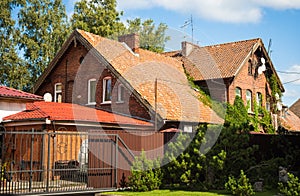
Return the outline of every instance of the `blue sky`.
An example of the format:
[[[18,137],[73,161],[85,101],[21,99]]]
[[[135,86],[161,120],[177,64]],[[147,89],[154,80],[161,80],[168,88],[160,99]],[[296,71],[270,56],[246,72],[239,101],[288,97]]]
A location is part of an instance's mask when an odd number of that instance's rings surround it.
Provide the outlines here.
[[[164,23],[168,25],[169,29],[167,33],[171,36],[171,40],[166,44],[166,50],[174,50],[179,49],[181,41],[188,40],[192,33],[191,26],[181,28],[187,20],[193,16],[194,36],[194,41],[201,45],[209,45],[255,38],[261,38],[267,48],[270,39],[272,39],[271,51],[271,59],[283,83],[286,91],[283,97],[283,103],[289,106],[300,98],[300,27],[299,23],[300,19],[300,0],[183,0],[118,0],[118,9],[125,12],[121,20],[133,19],[139,17],[143,19],[150,18],[154,20],[155,24]],[[72,14],[75,0],[63,0],[66,4],[68,15]]]

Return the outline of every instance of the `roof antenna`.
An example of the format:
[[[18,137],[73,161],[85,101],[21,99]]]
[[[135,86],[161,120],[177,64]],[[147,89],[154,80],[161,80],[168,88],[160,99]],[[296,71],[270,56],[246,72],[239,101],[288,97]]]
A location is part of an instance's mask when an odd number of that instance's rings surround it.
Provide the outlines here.
[[[268,48],[268,54],[271,58],[272,49],[271,51],[272,42],[272,39],[269,39]]]
[[[184,22],[184,24],[179,28],[184,28],[190,25],[191,25],[192,37],[192,43],[194,43],[194,37],[193,39],[194,35],[193,37],[194,32],[193,17],[191,14],[191,18]]]

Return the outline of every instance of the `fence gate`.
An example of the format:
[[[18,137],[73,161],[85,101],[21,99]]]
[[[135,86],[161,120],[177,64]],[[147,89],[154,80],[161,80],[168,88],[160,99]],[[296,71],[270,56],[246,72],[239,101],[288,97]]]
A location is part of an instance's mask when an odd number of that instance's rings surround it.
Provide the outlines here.
[[[133,155],[121,139],[117,134],[106,134],[64,131],[50,132],[32,130],[28,131],[8,132],[1,132],[1,171],[0,175],[1,181],[0,194],[17,194],[63,192],[86,191],[99,191],[103,189],[116,189],[120,172],[117,168],[120,153],[119,146],[123,144],[122,157],[129,164],[133,159]]]

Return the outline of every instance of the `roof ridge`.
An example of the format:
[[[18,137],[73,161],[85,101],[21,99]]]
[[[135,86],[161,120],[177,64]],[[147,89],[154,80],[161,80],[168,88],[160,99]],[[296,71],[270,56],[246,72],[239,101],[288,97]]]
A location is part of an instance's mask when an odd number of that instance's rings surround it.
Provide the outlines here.
[[[217,44],[210,45],[204,46],[198,46],[201,47],[212,47],[226,45],[240,43],[252,41],[256,41],[254,40],[258,41],[262,39],[260,38],[255,38],[251,39],[241,40],[238,41],[228,42]]]

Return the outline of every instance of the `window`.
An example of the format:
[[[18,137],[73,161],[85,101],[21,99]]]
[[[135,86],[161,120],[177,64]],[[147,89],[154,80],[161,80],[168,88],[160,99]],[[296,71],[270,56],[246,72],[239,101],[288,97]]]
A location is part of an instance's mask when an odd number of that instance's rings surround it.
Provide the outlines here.
[[[96,79],[90,79],[88,82],[88,104],[96,104]]]
[[[111,103],[111,99],[112,85],[112,81],[110,77],[107,77],[103,79],[103,103]]]
[[[60,102],[61,104],[62,100],[62,84],[60,83],[56,83],[55,86],[54,94],[55,94],[54,98],[54,102]]]
[[[191,133],[193,132],[193,126],[189,125],[184,125],[184,130],[182,131],[186,132]]]
[[[253,75],[253,70],[252,72],[253,68],[252,63],[250,59],[249,58],[248,65],[248,75],[252,75],[251,76]]]
[[[123,84],[119,84],[118,89],[118,102],[120,102],[120,103],[124,102],[124,88]]]
[[[252,112],[252,92],[250,90],[246,90],[246,100],[247,102],[248,112]]]
[[[236,87],[235,90],[235,95],[241,97],[242,97],[241,90],[241,88],[240,87]]]
[[[263,107],[262,106],[262,95],[259,91],[257,94],[256,92],[256,100],[257,106]]]

